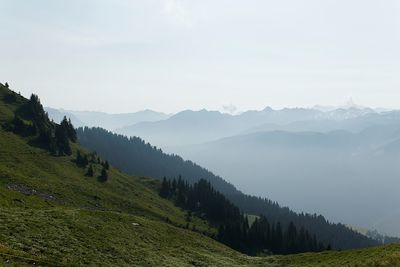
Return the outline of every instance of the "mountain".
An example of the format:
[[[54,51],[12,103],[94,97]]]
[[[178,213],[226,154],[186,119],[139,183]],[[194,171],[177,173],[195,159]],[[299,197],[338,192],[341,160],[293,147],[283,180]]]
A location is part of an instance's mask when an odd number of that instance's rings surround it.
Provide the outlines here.
[[[76,116],[73,114],[67,111],[55,109],[47,107],[46,106],[45,110],[48,114],[49,118],[56,122],[60,122],[64,117],[68,117],[66,118],[71,119],[71,121],[75,127],[81,127],[86,125],[86,123],[85,123]]]
[[[51,123],[47,117],[37,97],[32,96],[31,100],[27,100],[0,84],[0,242],[0,264],[15,266],[80,266],[84,265],[107,266],[163,266],[180,265],[184,266],[204,264],[211,266],[265,266],[266,262],[261,258],[251,258],[231,249],[211,238],[217,230],[209,222],[192,213],[188,222],[188,213],[175,206],[173,202],[159,197],[160,182],[149,178],[130,176],[108,165],[96,154],[83,147],[72,138],[68,142],[72,152],[63,155],[45,144],[51,139],[41,139],[41,126],[46,125],[48,131],[55,128],[57,133],[62,125]],[[82,165],[82,158],[95,174],[89,175],[87,166]]]
[[[317,132],[296,132],[278,131],[260,132],[226,138],[216,141],[203,144],[170,148],[186,158],[195,161],[223,177],[229,177],[228,181],[236,185],[247,193],[271,198],[298,211],[317,212],[325,215],[331,220],[378,230],[396,236],[400,236],[400,229],[397,223],[400,219],[397,204],[400,200],[397,189],[400,185],[398,174],[400,170],[398,163],[400,159],[400,124],[384,124],[384,118],[397,118],[397,113],[383,115],[370,115],[371,120],[377,116],[382,124],[369,127],[357,133],[340,130],[323,133]],[[357,216],[353,215],[357,210]]]
[[[106,113],[102,112],[86,111],[73,111],[69,110],[57,109],[47,107],[45,109],[48,113],[50,118],[56,121],[61,121],[62,117],[67,116],[65,117],[70,118],[76,127],[87,126],[93,127],[94,126],[98,126],[110,130],[114,130],[118,128],[137,123],[142,122],[146,122],[163,120],[167,119],[170,115],[163,113],[150,110],[146,110],[140,111],[133,113],[111,114]]]
[[[342,266],[346,265],[369,266],[373,263],[384,266],[393,266],[398,260],[399,246],[393,245],[353,251],[313,253],[285,256],[249,257],[230,249],[209,237],[216,229],[206,220],[177,208],[172,202],[159,196],[160,183],[150,178],[130,176],[109,165],[95,153],[88,150],[76,142],[72,135],[67,135],[72,153],[62,154],[45,143],[55,138],[56,146],[61,145],[59,131],[70,130],[61,124],[50,123],[37,98],[33,96],[29,101],[0,84],[0,221],[0,264],[15,266],[74,266],[91,265],[114,266],[277,266],[321,266]],[[57,134],[49,139],[41,139],[42,126],[50,127],[46,131],[55,130]],[[94,171],[94,175],[88,175],[83,158]],[[101,174],[106,169],[106,180]]]
[[[400,122],[400,111],[391,111],[379,113],[372,113],[360,111],[356,116],[343,115],[343,119],[334,119],[330,116],[331,112],[327,112],[324,116],[313,120],[301,120],[285,124],[277,124],[265,123],[246,130],[241,134],[247,134],[259,132],[274,131],[279,131],[300,132],[305,131],[320,132],[324,133],[337,130],[344,130],[355,133],[359,132],[371,127],[388,127],[397,126]],[[335,110],[334,112],[347,114],[350,111],[343,111]]]
[[[86,128],[77,130],[79,142],[90,149],[94,150],[116,167],[132,175],[149,176],[161,179],[165,176],[171,178],[181,176],[192,184],[200,179],[207,179],[217,190],[221,192],[244,212],[250,214],[263,215],[271,222],[280,222],[283,226],[287,226],[290,222],[294,222],[297,227],[305,227],[310,233],[315,234],[325,245],[329,244],[336,248],[344,249],[377,245],[375,242],[359,234],[340,224],[333,224],[327,221],[323,216],[319,216],[308,214],[298,214],[269,200],[246,195],[239,191],[231,184],[207,170],[190,161],[185,161],[180,156],[166,154],[161,150],[148,144],[138,137],[134,137],[128,138],[124,136],[112,133],[100,128]],[[247,171],[242,170],[241,177],[241,181],[249,181],[249,177]],[[243,165],[242,163],[237,163],[237,167]]]
[[[298,108],[285,108],[278,111],[268,107],[260,111],[248,111],[238,115],[232,115],[208,110],[193,111],[189,110],[178,113],[163,121],[145,122],[135,124],[117,129],[114,131],[127,136],[139,136],[158,146],[165,148],[174,146],[203,143],[231,136],[259,131],[267,129],[271,130],[290,129],[295,130],[312,129],[325,130],[340,129],[346,125],[345,121],[370,115],[377,114],[374,110],[367,108],[359,108],[353,107],[345,109],[343,108],[332,110],[325,112],[314,109]]]
[[[117,129],[115,132],[129,136],[136,136],[145,137],[145,139],[156,145],[163,145],[167,144],[172,145],[184,144],[196,142],[202,142],[215,139],[224,136],[230,132],[237,132],[241,128],[235,124],[233,116],[215,111],[209,111],[205,110],[195,111],[187,110],[177,113],[166,120],[154,122],[143,122]]]

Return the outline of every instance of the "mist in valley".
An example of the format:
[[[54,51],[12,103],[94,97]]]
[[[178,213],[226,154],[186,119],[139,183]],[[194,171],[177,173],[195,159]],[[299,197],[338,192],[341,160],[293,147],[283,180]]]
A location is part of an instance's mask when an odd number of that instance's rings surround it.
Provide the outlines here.
[[[377,230],[383,233],[400,236],[400,229],[397,223],[400,219],[400,210],[397,204],[400,200],[400,196],[397,192],[400,185],[400,112],[394,110],[382,112],[364,107],[342,107],[323,111],[315,108],[289,108],[277,110],[268,107],[259,111],[253,110],[234,115],[213,111],[202,110],[198,111],[187,110],[152,121],[139,117],[142,121],[123,127],[112,129],[114,132],[128,136],[138,136],[172,154],[176,154],[200,164],[235,185],[245,193],[269,198],[300,212],[323,214],[332,222],[341,222],[354,226]],[[88,120],[89,116],[81,117],[79,112],[74,112],[76,119],[88,121],[88,125],[96,125],[107,128],[106,124],[93,115],[94,120]]]

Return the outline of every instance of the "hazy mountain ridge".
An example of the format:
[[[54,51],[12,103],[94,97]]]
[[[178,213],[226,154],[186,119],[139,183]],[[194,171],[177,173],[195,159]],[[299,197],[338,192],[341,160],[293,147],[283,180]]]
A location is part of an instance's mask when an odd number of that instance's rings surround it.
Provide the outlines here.
[[[303,210],[328,214],[328,218],[334,221],[343,221],[350,224],[364,226],[393,234],[399,234],[393,221],[400,216],[394,210],[391,197],[394,193],[392,188],[385,189],[385,183],[378,182],[382,179],[388,183],[394,179],[396,171],[395,162],[400,152],[400,111],[379,112],[370,108],[349,105],[331,110],[322,111],[315,108],[288,108],[277,110],[268,107],[260,111],[248,111],[238,115],[232,115],[214,111],[201,110],[197,111],[188,110],[180,112],[164,120],[150,122],[143,121],[115,131],[128,136],[133,135],[138,136],[170,153],[177,153],[204,166],[215,173],[224,177],[248,193],[270,197],[299,211]],[[328,190],[329,185],[342,195],[339,202],[351,202],[354,209],[360,208],[360,220],[351,220],[352,214],[349,207],[347,212],[342,212],[335,203],[334,190]],[[378,194],[384,194],[374,204],[370,214],[363,208],[362,199],[368,199],[371,188],[376,188]],[[297,185],[296,190],[291,193],[283,188],[284,183]],[[355,201],[352,192],[360,192],[361,197]],[[379,211],[376,203],[386,206]],[[321,203],[310,200],[322,198]],[[251,172],[251,179],[243,180]],[[311,186],[317,189],[311,192]],[[392,193],[385,194],[385,190]]]
[[[192,215],[190,220],[193,230],[186,226],[188,215],[167,201],[161,199],[156,191],[159,184],[152,179],[129,176],[110,166],[106,167],[103,159],[90,157],[90,163],[96,173],[101,173],[107,168],[107,180],[101,180],[89,175],[84,167],[79,165],[78,155],[96,155],[75,143],[71,143],[73,155],[56,155],[30,141],[35,140],[37,132],[29,132],[27,136],[21,129],[30,130],[29,125],[36,125],[37,121],[31,121],[33,103],[37,98],[43,118],[49,121],[38,98],[32,97],[30,102],[0,85],[0,143],[4,153],[0,153],[0,170],[1,216],[0,264],[9,264],[17,266],[60,266],[98,264],[126,266],[135,265],[186,265],[257,266],[303,266],[305,261],[313,266],[324,264],[335,266],[345,263],[368,264],[377,260],[390,264],[397,261],[398,246],[387,246],[356,251],[338,252],[310,253],[298,256],[290,256],[248,257],[231,250],[207,237],[213,230],[204,220]],[[308,216],[301,214],[296,216],[301,220],[307,219],[323,226],[319,230],[324,232],[328,229],[339,231],[343,234],[341,242],[343,247],[353,246],[348,242],[359,240],[358,246],[369,246],[377,243],[352,231],[340,224],[330,224],[321,216]],[[287,208],[282,208],[275,203],[253,197],[239,200],[244,205],[260,201],[276,211],[289,218],[295,214]],[[159,150],[138,140],[144,148],[160,154]],[[108,141],[106,145],[110,149],[114,147]],[[339,237],[336,231],[334,241]]]
[[[77,130],[79,141],[85,146],[96,151],[107,159],[113,165],[130,174],[150,176],[162,179],[163,176],[172,177],[176,177],[180,175],[186,180],[192,184],[202,178],[208,180],[219,191],[223,193],[236,205],[244,212],[248,214],[263,214],[266,218],[272,222],[279,222],[285,226],[292,222],[299,227],[303,225],[306,229],[320,237],[321,241],[332,246],[344,249],[369,246],[374,245],[374,242],[352,231],[343,225],[331,223],[322,216],[318,216],[309,214],[299,214],[270,200],[246,195],[238,190],[231,184],[227,182],[220,177],[192,162],[183,160],[182,158],[173,154],[168,154],[137,137],[128,138],[124,136],[112,133],[100,128],[86,128]],[[247,180],[248,176],[243,174],[242,179]]]
[[[230,181],[246,192],[262,196],[266,195],[298,210],[313,210],[327,215],[328,219],[333,219],[356,225],[361,225],[394,235],[400,235],[400,230],[397,226],[397,222],[400,218],[397,205],[400,200],[396,192],[400,182],[397,178],[400,168],[396,162],[400,161],[400,125],[387,125],[383,127],[374,125],[358,133],[353,133],[346,131],[334,131],[326,133],[308,132],[291,132],[281,131],[261,132],[226,138],[204,144],[169,148],[184,157],[195,161],[218,174],[224,177],[229,177]],[[352,213],[357,210],[357,217]]]
[[[97,126],[102,127],[109,130],[114,130],[118,128],[137,123],[144,121],[157,121],[166,119],[170,117],[170,115],[161,112],[157,112],[152,110],[146,110],[130,113],[111,114],[103,112],[89,111],[75,111],[69,110],[57,109],[46,107],[45,109],[48,113],[50,118],[56,121],[60,121],[63,116],[70,118],[73,123],[77,127],[87,126],[92,127]]]
[[[347,125],[344,121],[355,119],[374,114],[375,115],[380,115],[372,109],[351,107],[347,109],[342,108],[324,112],[316,109],[304,108],[287,108],[276,110],[269,107],[259,111],[247,111],[237,115],[232,115],[215,111],[199,110],[201,111],[193,111],[189,110],[178,113],[163,121],[148,122],[144,122],[117,129],[115,132],[129,136],[139,136],[153,143],[162,147],[193,144],[212,141],[229,136],[267,130],[293,130],[297,129],[309,131],[317,130],[320,131],[325,127],[329,130],[341,129]],[[332,127],[327,127],[331,123],[338,126]]]

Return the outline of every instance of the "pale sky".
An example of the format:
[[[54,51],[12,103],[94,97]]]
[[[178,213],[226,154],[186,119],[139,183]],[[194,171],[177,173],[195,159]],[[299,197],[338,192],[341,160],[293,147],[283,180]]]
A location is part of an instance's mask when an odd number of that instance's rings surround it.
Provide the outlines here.
[[[34,92],[38,94],[46,106],[79,110],[97,110],[111,112],[130,112],[147,108],[167,112],[175,112],[179,110],[204,108],[221,110],[223,106],[236,106],[240,110],[261,109],[268,105],[277,108],[285,107],[341,104],[351,97],[359,104],[375,107],[400,108],[400,1],[392,0],[172,0],[0,0],[0,82],[8,81],[12,88],[26,95]]]

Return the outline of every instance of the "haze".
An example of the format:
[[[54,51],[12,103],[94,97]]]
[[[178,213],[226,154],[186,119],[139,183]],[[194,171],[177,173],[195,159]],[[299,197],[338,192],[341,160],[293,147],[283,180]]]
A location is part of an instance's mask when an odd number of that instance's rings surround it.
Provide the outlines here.
[[[129,112],[148,108],[169,113],[189,108],[194,109],[233,110],[261,109],[268,105],[277,108],[282,107],[339,104],[351,97],[363,105],[398,108],[399,91],[400,33],[400,3],[396,1],[288,1],[208,1],[149,0],[143,1],[119,0],[114,1],[92,0],[58,1],[42,0],[34,1],[0,0],[0,74],[1,81],[7,81],[24,95],[36,92],[48,106],[78,110],[95,110],[111,112]]]

